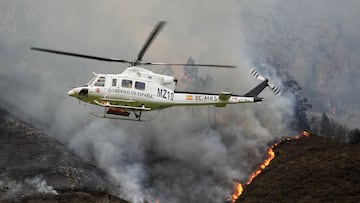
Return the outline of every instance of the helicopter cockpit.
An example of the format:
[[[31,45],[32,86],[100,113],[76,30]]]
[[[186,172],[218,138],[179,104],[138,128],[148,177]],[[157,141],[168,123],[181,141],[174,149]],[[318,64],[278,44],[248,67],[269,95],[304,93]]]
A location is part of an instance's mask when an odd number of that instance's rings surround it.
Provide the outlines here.
[[[99,76],[95,81],[93,85],[96,86],[100,87],[104,87],[105,85],[105,76]]]
[[[105,85],[105,76],[96,74],[95,75],[86,85],[93,86],[104,87]]]

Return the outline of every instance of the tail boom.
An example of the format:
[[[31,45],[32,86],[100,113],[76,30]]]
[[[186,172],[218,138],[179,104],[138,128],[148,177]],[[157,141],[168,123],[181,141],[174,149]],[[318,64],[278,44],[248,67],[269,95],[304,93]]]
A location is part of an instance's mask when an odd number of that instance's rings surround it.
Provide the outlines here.
[[[181,106],[202,105],[213,105],[217,107],[224,107],[228,104],[249,103],[259,102],[263,100],[262,98],[256,97],[237,95],[233,95],[232,96],[230,92],[223,92],[219,94],[207,93],[203,93],[183,92],[175,92],[174,99],[172,102],[174,106]]]
[[[270,83],[269,84],[269,80],[260,75],[256,70],[251,70],[251,74],[258,79],[263,81],[244,95],[234,95],[230,92],[221,92],[220,94],[208,93],[190,92],[174,91],[174,99],[171,101],[166,101],[168,107],[173,106],[185,106],[208,105],[213,105],[217,107],[224,107],[228,104],[252,103],[262,102],[264,99],[258,96],[267,86],[277,95],[280,91],[277,87]]]

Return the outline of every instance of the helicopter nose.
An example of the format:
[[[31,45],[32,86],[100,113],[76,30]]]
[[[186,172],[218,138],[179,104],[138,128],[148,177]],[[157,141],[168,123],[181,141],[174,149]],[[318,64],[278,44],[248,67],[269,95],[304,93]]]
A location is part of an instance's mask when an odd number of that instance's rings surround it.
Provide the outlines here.
[[[72,89],[70,90],[69,90],[67,94],[70,96],[74,96],[73,97],[75,96],[77,92],[73,89]]]

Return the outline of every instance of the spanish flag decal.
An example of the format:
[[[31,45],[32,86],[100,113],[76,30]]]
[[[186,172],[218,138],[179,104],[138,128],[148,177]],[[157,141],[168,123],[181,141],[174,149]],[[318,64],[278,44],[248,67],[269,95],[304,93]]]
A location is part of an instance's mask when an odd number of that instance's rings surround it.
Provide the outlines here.
[[[193,96],[191,95],[186,95],[186,100],[193,100]]]

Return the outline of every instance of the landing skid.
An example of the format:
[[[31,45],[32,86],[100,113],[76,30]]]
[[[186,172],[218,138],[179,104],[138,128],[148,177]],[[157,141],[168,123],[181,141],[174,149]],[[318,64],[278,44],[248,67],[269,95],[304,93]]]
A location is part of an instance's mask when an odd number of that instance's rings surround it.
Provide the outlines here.
[[[122,120],[135,121],[146,122],[143,120],[141,120],[141,117],[137,118],[128,118],[116,116],[109,116],[108,114],[98,115],[100,114],[90,113],[94,116],[98,118],[114,119],[118,120]]]
[[[103,114],[101,115],[94,113],[90,113],[94,116],[100,118],[114,119],[123,120],[138,121],[144,121],[142,120],[141,120],[142,112],[143,111],[138,111],[134,110],[130,111],[122,110],[120,109],[116,110],[106,107],[105,106]],[[131,117],[129,116],[133,115],[135,116]],[[110,113],[111,112],[113,113]]]

